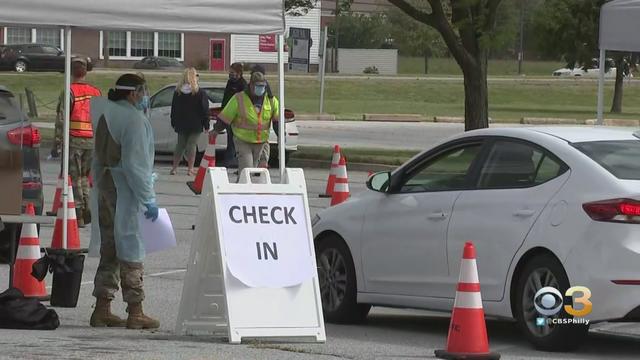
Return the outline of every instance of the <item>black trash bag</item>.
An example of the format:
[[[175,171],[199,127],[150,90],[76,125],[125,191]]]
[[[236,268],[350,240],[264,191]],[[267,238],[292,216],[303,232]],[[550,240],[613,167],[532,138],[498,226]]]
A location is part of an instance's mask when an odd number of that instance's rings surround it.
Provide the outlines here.
[[[47,272],[53,273],[53,279],[50,304],[55,307],[76,307],[81,285],[84,262],[84,256],[78,252],[52,251],[47,251],[45,256],[35,262],[32,267],[32,274],[36,279],[41,280],[45,278]]]
[[[11,288],[0,294],[0,328],[7,329],[40,330],[53,330],[59,327],[60,323],[57,313],[53,309],[48,309],[36,299],[32,298],[25,298],[23,293],[19,289]]]

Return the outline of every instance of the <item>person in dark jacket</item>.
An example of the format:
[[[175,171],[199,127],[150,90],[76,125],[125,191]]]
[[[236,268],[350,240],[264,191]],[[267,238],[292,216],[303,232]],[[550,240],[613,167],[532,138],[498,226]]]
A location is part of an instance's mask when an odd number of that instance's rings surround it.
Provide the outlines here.
[[[256,64],[252,66],[251,71],[251,75],[252,75],[256,72],[263,73],[261,74],[267,75],[263,66],[258,64]],[[267,81],[266,89],[266,93],[269,98],[273,98],[274,96],[270,87],[269,83]]]
[[[195,176],[194,167],[197,141],[201,133],[209,131],[209,100],[204,90],[200,89],[198,83],[198,74],[194,68],[188,68],[185,71],[182,79],[177,86],[173,97],[171,111],[171,125],[178,136],[178,141],[174,152],[173,167],[171,171],[171,175],[175,175],[180,161],[185,155],[188,163],[188,173]]]
[[[222,103],[222,107],[223,109],[234,95],[239,92],[245,91],[247,87],[247,83],[243,76],[243,65],[240,63],[234,63],[230,66],[229,77],[225,90]],[[226,168],[237,168],[238,164],[233,137],[233,132],[230,125],[226,125],[227,139],[227,147],[225,152],[224,161]]]

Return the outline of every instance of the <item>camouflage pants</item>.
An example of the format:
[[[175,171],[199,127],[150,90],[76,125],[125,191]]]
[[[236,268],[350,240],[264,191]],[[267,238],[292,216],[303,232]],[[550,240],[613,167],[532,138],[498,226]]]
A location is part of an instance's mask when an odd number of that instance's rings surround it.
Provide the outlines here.
[[[84,211],[88,211],[90,207],[89,196],[91,188],[90,187],[89,178],[92,160],[92,150],[70,147],[69,150],[69,175],[71,178],[76,209],[78,218],[83,216]]]
[[[135,263],[123,261],[117,258],[114,229],[114,223],[117,195],[116,189],[110,174],[106,173],[103,178],[100,185],[98,198],[99,208],[99,221],[101,240],[101,247],[100,252],[101,256],[94,282],[94,288],[93,295],[97,298],[106,298],[110,300],[114,299],[120,282],[122,287],[123,295],[123,300],[128,303],[135,303],[144,301],[143,280],[143,276],[144,268],[142,263]]]

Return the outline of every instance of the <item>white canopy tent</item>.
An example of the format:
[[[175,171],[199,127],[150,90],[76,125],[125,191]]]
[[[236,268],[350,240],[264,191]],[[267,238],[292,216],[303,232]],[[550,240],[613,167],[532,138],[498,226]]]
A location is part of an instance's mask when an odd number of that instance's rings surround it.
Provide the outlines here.
[[[35,25],[64,27],[66,60],[65,77],[65,103],[70,104],[71,35],[73,27],[88,28],[102,30],[155,30],[185,32],[209,32],[247,34],[279,34],[279,92],[280,108],[284,110],[284,58],[283,53],[285,24],[284,19],[284,0],[89,0],[82,2],[71,0],[9,0],[2,3],[0,14],[0,23],[7,25]],[[63,161],[63,248],[67,248],[68,188],[69,121],[70,111],[69,106],[65,106]],[[284,178],[285,141],[284,130],[284,111],[280,111],[279,140],[280,178]]]
[[[640,51],[640,37],[637,36],[640,32],[640,0],[616,0],[604,4],[601,9],[600,16],[599,37],[600,59],[599,63],[600,69],[598,89],[597,120],[599,125],[603,125],[604,89],[604,80],[605,54],[606,50],[631,52]]]

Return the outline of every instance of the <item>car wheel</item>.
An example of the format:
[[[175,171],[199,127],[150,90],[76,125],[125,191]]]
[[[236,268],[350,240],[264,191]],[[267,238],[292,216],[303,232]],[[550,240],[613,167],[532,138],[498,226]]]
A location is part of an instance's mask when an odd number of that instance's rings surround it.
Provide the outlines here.
[[[536,323],[538,318],[545,318],[536,311],[534,298],[539,289],[546,287],[554,287],[563,295],[569,287],[569,280],[561,263],[553,255],[546,254],[533,257],[525,266],[519,276],[516,289],[515,308],[517,322],[524,335],[537,349],[547,351],[570,351],[579,347],[588,334],[589,325],[569,324],[554,325],[547,322],[541,326]],[[566,313],[561,305],[561,312],[549,318],[571,318],[572,316]],[[555,301],[563,301],[561,297]]]
[[[319,241],[316,245],[316,254],[322,304],[325,321],[335,323],[355,323],[362,322],[366,317],[371,307],[369,304],[357,304],[357,288],[355,270],[352,258],[347,246],[338,235],[329,235]]]
[[[277,147],[272,147],[270,152],[269,163],[269,167],[272,168],[278,168],[279,166],[279,157]],[[285,167],[289,162],[292,151],[285,151]]]
[[[27,67],[28,67],[26,62],[22,60],[18,60],[15,64],[14,69],[15,67],[15,71],[19,73],[23,73],[27,71]]]

